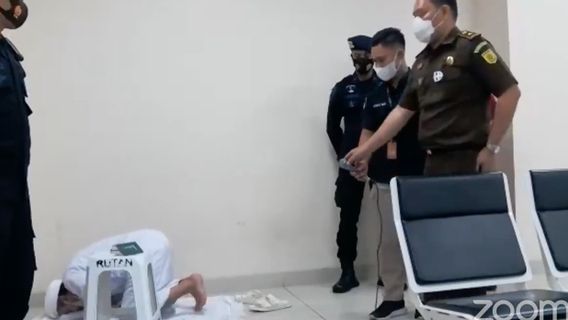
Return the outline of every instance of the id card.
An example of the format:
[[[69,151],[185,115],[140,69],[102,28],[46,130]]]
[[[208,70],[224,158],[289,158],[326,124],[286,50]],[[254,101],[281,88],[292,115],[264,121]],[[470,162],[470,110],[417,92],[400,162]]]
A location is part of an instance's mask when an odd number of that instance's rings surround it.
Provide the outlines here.
[[[392,141],[387,144],[387,159],[390,160],[396,160],[397,158],[397,143],[393,141]]]

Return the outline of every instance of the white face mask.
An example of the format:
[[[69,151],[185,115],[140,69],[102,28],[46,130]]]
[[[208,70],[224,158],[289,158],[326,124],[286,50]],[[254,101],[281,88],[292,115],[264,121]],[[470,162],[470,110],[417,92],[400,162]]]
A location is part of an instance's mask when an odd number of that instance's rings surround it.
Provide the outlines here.
[[[395,55],[395,58],[391,63],[384,67],[375,67],[375,70],[379,78],[383,81],[387,82],[393,79],[397,74],[400,68],[400,64],[398,67],[397,64],[397,60]]]
[[[431,20],[425,20],[418,16],[414,18],[413,25],[413,30],[416,37],[419,41],[428,44],[432,39],[432,37],[435,32],[435,26],[433,25],[433,21],[436,17],[438,15],[439,11],[434,14]]]
[[[434,34],[435,30],[432,21],[428,20],[425,20],[420,17],[415,17],[414,21],[413,22],[413,30],[416,37],[419,41],[426,44],[430,42],[433,34]]]

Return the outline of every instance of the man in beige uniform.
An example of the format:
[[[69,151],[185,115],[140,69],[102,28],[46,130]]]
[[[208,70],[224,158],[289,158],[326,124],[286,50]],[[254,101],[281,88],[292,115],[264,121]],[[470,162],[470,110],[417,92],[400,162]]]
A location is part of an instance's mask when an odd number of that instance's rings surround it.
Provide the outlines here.
[[[367,175],[368,167],[368,160],[373,152],[389,142],[419,110],[419,140],[427,155],[424,173],[428,175],[442,175],[471,174],[493,170],[495,156],[500,150],[499,144],[511,124],[520,96],[520,92],[516,80],[505,63],[490,43],[479,34],[468,31],[460,31],[456,25],[458,9],[456,0],[417,0],[414,9],[415,20],[413,25],[415,36],[428,45],[417,57],[412,69],[408,86],[399,103],[375,134],[366,143],[351,151],[346,157],[351,164],[358,167],[354,175],[360,178]],[[492,94],[498,99],[493,121],[490,126],[489,113],[487,109],[487,102]],[[466,295],[484,293],[487,288],[456,293],[451,291],[443,296]],[[426,299],[442,297],[439,293]]]

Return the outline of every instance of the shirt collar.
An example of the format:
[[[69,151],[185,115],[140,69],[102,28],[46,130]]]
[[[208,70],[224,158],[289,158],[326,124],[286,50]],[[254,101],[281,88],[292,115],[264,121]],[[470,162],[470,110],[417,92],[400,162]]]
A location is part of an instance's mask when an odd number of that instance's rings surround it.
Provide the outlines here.
[[[409,68],[408,67],[406,73],[402,76],[398,83],[396,88],[393,87],[390,83],[386,83],[391,89],[398,90],[402,89],[403,90],[405,89],[408,81],[411,69]]]

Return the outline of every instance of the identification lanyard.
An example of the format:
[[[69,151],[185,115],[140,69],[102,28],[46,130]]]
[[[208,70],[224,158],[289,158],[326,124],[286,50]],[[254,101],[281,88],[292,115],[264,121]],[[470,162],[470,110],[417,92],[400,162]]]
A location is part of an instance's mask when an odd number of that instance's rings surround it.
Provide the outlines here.
[[[397,144],[395,140],[391,140],[391,141],[387,143],[387,159],[390,160],[396,160],[398,156],[397,148]],[[392,99],[391,98],[390,89],[387,84],[386,88],[388,99],[388,100],[390,111],[392,111],[393,107]]]
[[[390,90],[388,86],[388,84],[386,88],[387,93],[388,101],[390,109],[394,108],[393,107],[393,105],[391,97]]]

